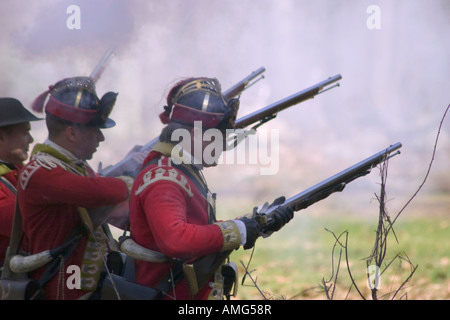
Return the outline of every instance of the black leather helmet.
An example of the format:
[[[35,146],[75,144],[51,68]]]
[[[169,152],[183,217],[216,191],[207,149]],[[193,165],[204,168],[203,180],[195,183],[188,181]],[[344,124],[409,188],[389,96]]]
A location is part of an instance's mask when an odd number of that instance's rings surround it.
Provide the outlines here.
[[[193,125],[194,121],[201,121],[203,126],[207,128],[213,128],[224,129],[233,128],[239,103],[238,99],[233,99],[226,102],[221,90],[221,86],[217,79],[201,77],[199,78],[191,78],[181,81],[172,88],[167,97],[167,106],[164,107],[165,111],[160,116],[161,121],[166,124],[172,121],[182,123],[188,125]]]
[[[69,121],[74,123],[102,128],[109,128],[115,126],[115,122],[112,119],[108,118],[116,101],[117,93],[112,92],[108,92],[99,99],[95,89],[95,84],[92,78],[88,77],[73,77],[64,79],[49,87],[49,89],[36,98],[33,104],[33,110],[42,112],[46,98],[49,94],[49,98],[45,106],[45,112],[63,120]]]

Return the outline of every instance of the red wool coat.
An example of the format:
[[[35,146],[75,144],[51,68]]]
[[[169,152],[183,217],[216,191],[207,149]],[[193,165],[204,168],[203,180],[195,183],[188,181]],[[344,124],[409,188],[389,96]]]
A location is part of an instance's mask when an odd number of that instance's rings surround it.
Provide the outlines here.
[[[78,207],[90,208],[113,205],[125,201],[128,197],[128,189],[126,183],[116,178],[112,178],[95,176],[91,177],[71,172],[58,164],[62,162],[38,161],[35,156],[24,168],[21,174],[18,187],[18,198],[22,215],[23,229],[28,245],[27,250],[32,254],[41,252],[61,245],[68,236],[81,221]],[[72,274],[67,268],[73,264],[81,268],[88,237],[84,236],[74,251],[65,263],[60,272],[53,277],[45,287],[45,299],[76,299],[90,291],[74,289],[67,286],[67,280]],[[33,278],[38,279],[44,271],[45,266],[34,272]],[[81,279],[83,285],[85,280]]]
[[[144,168],[137,177],[131,190],[130,199],[130,220],[133,239],[140,245],[155,251],[161,252],[172,258],[188,259],[222,251],[224,243],[224,237],[220,227],[211,223],[208,213],[208,203],[195,186],[182,172],[171,166],[170,159],[163,157],[161,153],[152,151],[144,162]],[[156,287],[163,278],[168,275],[173,264],[169,263],[153,263],[136,260],[136,282],[151,287]],[[189,289],[184,279],[176,287],[176,299],[190,299]],[[209,286],[204,286],[193,299],[206,299],[210,290]],[[150,161],[162,157],[158,164],[145,165]],[[173,295],[172,290],[168,294]]]
[[[0,266],[2,265],[4,260],[7,248],[9,245],[13,219],[15,210],[16,202],[16,196],[14,192],[2,181],[0,181]],[[16,188],[18,179],[18,169],[9,171],[6,166],[2,165],[2,169],[6,169],[1,171],[6,172],[1,176],[5,179],[10,183],[10,187]]]

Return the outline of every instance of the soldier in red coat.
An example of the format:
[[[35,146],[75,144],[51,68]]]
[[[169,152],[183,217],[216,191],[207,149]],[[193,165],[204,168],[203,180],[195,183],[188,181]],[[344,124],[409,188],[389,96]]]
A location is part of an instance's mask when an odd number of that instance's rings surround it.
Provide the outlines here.
[[[107,92],[100,100],[97,96],[93,79],[86,77],[74,77],[59,81],[36,99],[33,105],[33,110],[43,111],[45,100],[46,123],[48,130],[48,138],[44,143],[36,144],[30,161],[21,172],[18,190],[18,199],[22,216],[22,224],[28,251],[33,254],[56,248],[66,243],[68,239],[73,239],[73,252],[63,251],[68,256],[56,260],[56,274],[48,273],[47,265],[34,271],[32,277],[45,283],[44,290],[46,299],[84,299],[90,297],[96,289],[104,262],[104,258],[109,249],[106,235],[102,227],[103,218],[93,213],[93,209],[106,206],[113,206],[128,199],[129,189],[126,182],[117,178],[97,176],[86,161],[92,158],[99,145],[105,139],[100,129],[113,127],[116,123],[108,117],[115,103],[117,93]],[[73,233],[79,236],[74,238],[69,237]]]
[[[31,128],[30,123],[32,121],[42,120],[34,115],[25,108],[19,100],[7,97],[8,98],[0,98],[0,266],[2,265],[10,239],[13,217],[15,212],[18,175],[20,170],[23,166],[24,161],[28,159],[28,152],[29,146],[34,140],[30,133]]]
[[[202,174],[202,168],[215,165],[224,148],[226,130],[232,128],[237,109],[238,100],[225,101],[218,80],[208,78],[190,78],[177,83],[168,94],[165,110],[160,116],[163,123],[168,125],[161,132],[159,141],[145,160],[141,172],[136,178],[130,194],[130,211],[131,235],[137,244],[148,249],[162,253],[173,260],[165,262],[136,261],[136,281],[140,284],[163,290],[165,299],[223,299],[223,279],[220,266],[206,285],[192,292],[185,276],[180,276],[180,261],[190,260],[196,257],[237,249],[241,246],[247,249],[252,247],[259,235],[258,224],[255,220],[246,217],[225,221],[217,221],[215,214],[215,195],[211,193]],[[279,216],[286,224],[293,216],[292,210],[280,208]],[[202,137],[206,130],[215,130],[217,141],[203,141]],[[178,139],[173,137],[182,137],[182,142]]]

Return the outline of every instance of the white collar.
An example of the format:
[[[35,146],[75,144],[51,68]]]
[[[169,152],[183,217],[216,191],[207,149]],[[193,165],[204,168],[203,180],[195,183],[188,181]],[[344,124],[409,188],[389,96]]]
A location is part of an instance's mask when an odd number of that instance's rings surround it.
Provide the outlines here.
[[[75,163],[83,163],[85,162],[78,158],[73,154],[73,153],[62,147],[57,144],[49,139],[46,139],[44,143],[46,145],[56,150],[66,157],[71,161]]]

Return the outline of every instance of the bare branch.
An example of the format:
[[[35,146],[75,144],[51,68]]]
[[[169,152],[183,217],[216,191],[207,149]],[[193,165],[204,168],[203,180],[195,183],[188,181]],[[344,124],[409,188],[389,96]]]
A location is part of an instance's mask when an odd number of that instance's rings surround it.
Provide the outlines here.
[[[254,285],[254,286],[259,292],[263,298],[264,300],[268,300],[264,294],[260,289],[256,283],[256,282],[251,275],[250,271],[249,273],[247,267],[245,266],[242,260],[240,261],[245,270],[245,275],[249,275],[248,276]]]
[[[434,161],[435,156],[438,142],[440,136],[441,130],[444,120],[445,119],[449,109],[450,109],[450,104],[449,104],[446,109],[440,123],[436,137],[435,142],[433,149],[431,160],[429,164],[428,169],[422,182],[416,191],[399,212],[396,217],[395,217],[393,222],[395,222],[397,219],[411,202],[416,196],[419,192],[427,180],[431,170],[432,165]]]

